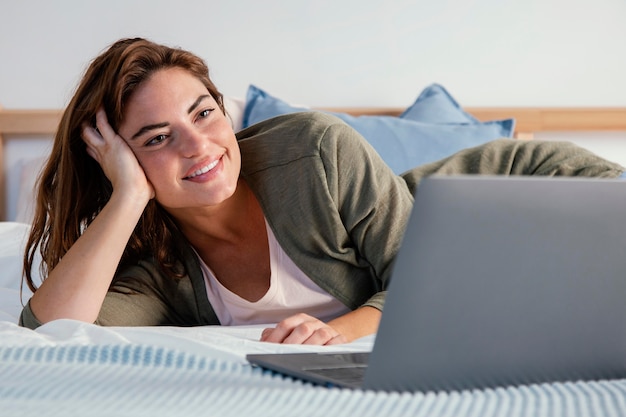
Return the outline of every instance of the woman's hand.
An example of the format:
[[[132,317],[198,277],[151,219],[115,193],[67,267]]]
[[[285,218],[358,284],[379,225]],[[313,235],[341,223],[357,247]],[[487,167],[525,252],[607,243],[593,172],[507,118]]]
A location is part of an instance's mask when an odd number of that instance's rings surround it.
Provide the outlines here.
[[[381,311],[372,307],[364,306],[357,309],[326,323],[306,314],[297,314],[282,321],[274,328],[267,328],[262,332],[261,341],[277,343],[331,345],[351,342],[359,338],[376,332],[380,321]]]
[[[105,174],[113,186],[114,191],[123,190],[126,195],[133,195],[146,198],[145,202],[154,197],[154,191],[136,157],[124,139],[117,134],[109,124],[105,111],[101,107],[96,114],[96,128],[87,124],[83,125],[82,137],[87,146],[87,153],[100,164]]]
[[[327,324],[311,316],[302,313],[290,317],[282,321],[274,328],[267,328],[262,332],[261,341],[274,343],[297,344],[327,345],[347,343],[347,339],[333,328]]]

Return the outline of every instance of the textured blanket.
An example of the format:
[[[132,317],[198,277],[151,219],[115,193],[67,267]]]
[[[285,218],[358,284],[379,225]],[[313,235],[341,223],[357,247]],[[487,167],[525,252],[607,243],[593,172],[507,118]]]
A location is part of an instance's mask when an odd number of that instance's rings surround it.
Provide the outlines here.
[[[0,408],[2,416],[236,416],[468,416],[620,416],[626,414],[626,381],[555,384],[470,392],[394,394],[322,388],[267,373],[243,364],[168,348],[127,344],[90,346],[78,345],[0,347]]]

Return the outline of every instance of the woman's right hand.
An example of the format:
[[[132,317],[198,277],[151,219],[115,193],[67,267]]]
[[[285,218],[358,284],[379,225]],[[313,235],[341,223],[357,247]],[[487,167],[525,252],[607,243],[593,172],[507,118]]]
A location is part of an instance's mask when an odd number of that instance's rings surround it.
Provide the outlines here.
[[[100,108],[96,114],[96,128],[84,123],[82,133],[82,137],[87,146],[87,153],[98,162],[107,177],[112,184],[114,191],[123,191],[125,196],[136,195],[138,199],[146,198],[145,202],[154,197],[155,192],[133,152],[124,139],[116,133],[109,123],[104,109]]]

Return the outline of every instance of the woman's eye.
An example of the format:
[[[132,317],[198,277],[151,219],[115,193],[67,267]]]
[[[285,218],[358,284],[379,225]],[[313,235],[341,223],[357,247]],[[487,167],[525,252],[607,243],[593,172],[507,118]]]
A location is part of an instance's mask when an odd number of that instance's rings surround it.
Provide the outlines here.
[[[151,139],[145,144],[149,146],[156,145],[157,145],[163,142],[168,137],[165,135],[157,135]]]
[[[212,108],[208,108],[210,109],[206,109],[200,112],[198,115],[199,118],[204,118],[208,117],[210,113],[215,109]]]

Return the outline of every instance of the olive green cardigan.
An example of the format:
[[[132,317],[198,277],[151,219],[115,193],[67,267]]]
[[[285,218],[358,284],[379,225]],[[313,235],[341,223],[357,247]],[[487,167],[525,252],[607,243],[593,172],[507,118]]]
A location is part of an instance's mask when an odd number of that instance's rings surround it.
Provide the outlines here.
[[[400,176],[394,174],[360,135],[337,118],[319,113],[300,113],[274,118],[246,129],[237,134],[242,156],[242,175],[256,194],[269,224],[282,248],[301,270],[323,289],[353,310],[364,305],[382,309],[393,264],[413,202],[413,195],[422,177],[433,174],[559,175],[577,175],[615,177],[625,171],[622,167],[602,159],[585,150],[567,143],[524,141],[505,139],[462,151],[444,160],[418,167]],[[220,324],[208,300],[203,277],[195,252],[180,235],[178,244],[182,250],[186,275],[180,279],[169,278],[149,258],[120,271],[104,301],[97,323],[105,325],[179,325],[184,326]],[[34,328],[40,325],[27,304],[21,315],[21,325]]]

